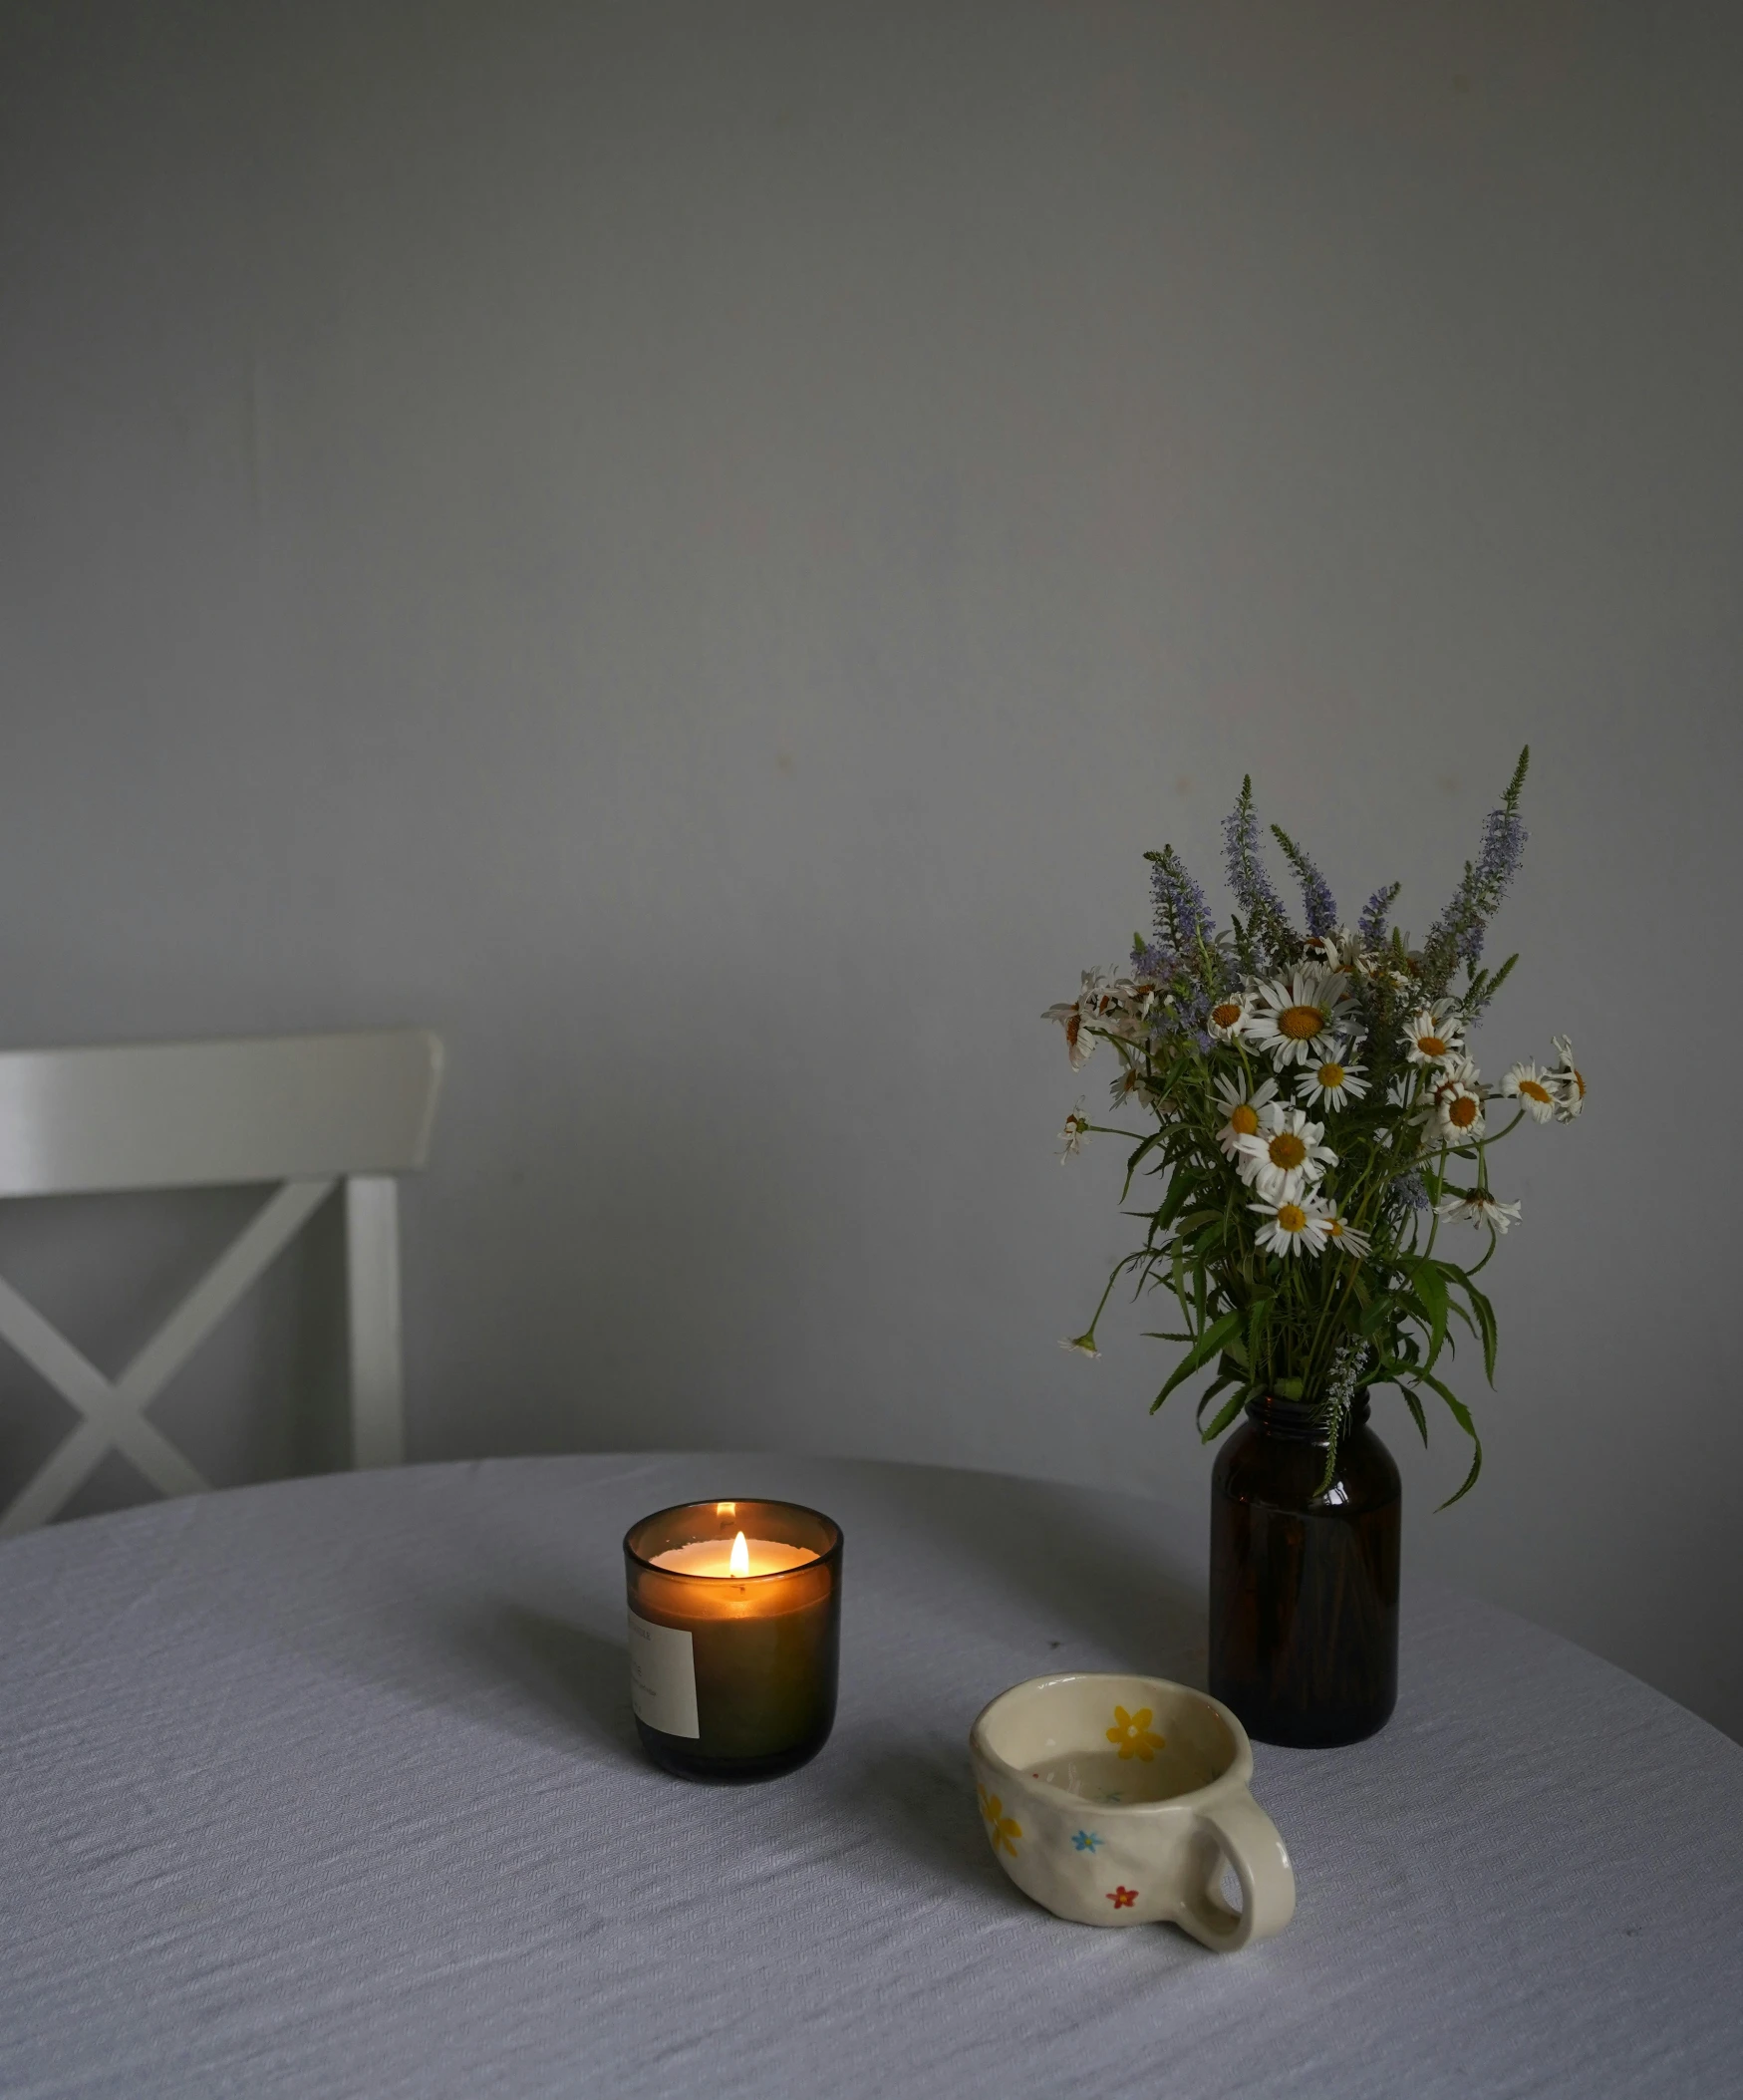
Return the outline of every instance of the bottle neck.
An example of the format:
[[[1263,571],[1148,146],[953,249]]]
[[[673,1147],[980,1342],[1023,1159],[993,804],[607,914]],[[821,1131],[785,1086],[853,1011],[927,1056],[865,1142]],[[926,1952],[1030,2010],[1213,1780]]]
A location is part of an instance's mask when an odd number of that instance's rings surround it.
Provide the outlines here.
[[[1246,1402],[1246,1416],[1262,1434],[1285,1440],[1324,1445],[1329,1442],[1329,1423],[1316,1403],[1260,1395]],[[1370,1413],[1368,1388],[1358,1388],[1345,1405],[1340,1437],[1366,1424]]]

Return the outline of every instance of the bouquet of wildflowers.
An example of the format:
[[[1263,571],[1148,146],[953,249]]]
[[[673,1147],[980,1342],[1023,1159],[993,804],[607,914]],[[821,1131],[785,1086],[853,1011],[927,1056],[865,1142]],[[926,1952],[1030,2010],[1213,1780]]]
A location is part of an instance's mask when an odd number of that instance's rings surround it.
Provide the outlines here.
[[[1328,886],[1308,855],[1277,825],[1272,833],[1302,887],[1305,931],[1292,922],[1265,869],[1249,778],[1226,825],[1228,878],[1240,912],[1219,930],[1202,891],[1171,846],[1152,854],[1153,936],[1136,936],[1128,975],[1084,972],[1079,997],[1046,1013],[1062,1025],[1073,1069],[1105,1040],[1119,1062],[1110,1088],[1116,1108],[1154,1116],[1148,1132],[1096,1124],[1074,1109],[1062,1131],[1067,1159],[1099,1128],[1133,1140],[1122,1201],[1140,1172],[1152,1179],[1143,1244],[1117,1264],[1088,1330],[1065,1347],[1096,1355],[1095,1325],[1122,1273],[1173,1295],[1181,1326],[1154,1338],[1188,1345],[1151,1407],[1199,1369],[1216,1366],[1198,1409],[1205,1441],[1221,1433],[1255,1394],[1308,1401],[1328,1425],[1327,1482],[1349,1399],[1360,1386],[1396,1384],[1426,1442],[1425,1393],[1443,1402],[1472,1443],[1472,1464],[1454,1502],[1476,1482],[1483,1452],[1470,1412],[1440,1374],[1463,1327],[1494,1381],[1495,1316],[1476,1279],[1521,1211],[1491,1191],[1488,1154],[1523,1121],[1568,1123],[1582,1111],[1586,1088],[1567,1038],[1556,1038],[1556,1063],[1516,1062],[1493,1087],[1478,1072],[1467,1040],[1516,963],[1481,966],[1486,930],[1518,867],[1527,835],[1517,811],[1529,750],[1486,825],[1480,853],[1419,948],[1389,922],[1398,883],[1374,892],[1353,930],[1340,923]],[[1463,1222],[1488,1238],[1479,1261],[1449,1260],[1440,1231]]]

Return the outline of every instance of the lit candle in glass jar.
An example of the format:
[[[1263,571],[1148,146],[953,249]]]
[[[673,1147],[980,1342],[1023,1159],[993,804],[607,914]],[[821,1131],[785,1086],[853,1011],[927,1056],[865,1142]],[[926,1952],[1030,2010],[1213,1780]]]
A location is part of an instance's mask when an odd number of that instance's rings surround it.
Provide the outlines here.
[[[642,1741],[657,1763],[684,1776],[734,1779],[770,1777],[807,1761],[826,1741],[833,1720],[838,1670],[841,1532],[831,1519],[795,1504],[735,1500],[676,1506],[639,1521],[624,1538],[628,1590],[632,1703]]]

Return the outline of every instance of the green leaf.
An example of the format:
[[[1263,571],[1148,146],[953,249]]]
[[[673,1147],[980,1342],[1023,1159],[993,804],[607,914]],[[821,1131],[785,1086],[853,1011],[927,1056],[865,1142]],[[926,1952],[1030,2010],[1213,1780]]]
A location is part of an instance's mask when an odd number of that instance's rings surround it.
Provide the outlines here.
[[[1416,1392],[1407,1387],[1401,1389],[1418,1429],[1424,1448],[1428,1447],[1428,1433],[1426,1419],[1419,1397]]]
[[[1208,1427],[1200,1427],[1201,1441],[1209,1444],[1226,1429],[1246,1403],[1247,1389],[1244,1383],[1222,1407]]]
[[[1427,1362],[1430,1366],[1437,1358],[1445,1342],[1448,1317],[1448,1298],[1446,1282],[1438,1264],[1428,1259],[1412,1259],[1405,1265],[1412,1280],[1416,1294],[1426,1309],[1430,1331]]]
[[[1480,1473],[1482,1462],[1482,1446],[1473,1420],[1467,1407],[1436,1377],[1425,1370],[1421,1373],[1422,1380],[1442,1398],[1457,1422],[1471,1440],[1473,1451],[1471,1467],[1461,1487],[1438,1508],[1445,1509],[1460,1500],[1474,1485]]]
[[[1175,1367],[1152,1403],[1150,1411],[1156,1412],[1176,1387],[1212,1357],[1218,1354],[1241,1326],[1242,1314],[1237,1310],[1224,1315],[1202,1334]]]
[[[1403,1310],[1401,1302],[1396,1294],[1388,1291],[1375,1296],[1360,1316],[1356,1324],[1358,1334],[1364,1339],[1371,1339],[1378,1330],[1401,1315]]]
[[[1159,1129],[1144,1138],[1128,1157],[1124,1182],[1119,1200],[1123,1204],[1138,1166],[1152,1149],[1164,1140],[1166,1133],[1165,1129]]]
[[[1192,1192],[1192,1177],[1177,1172],[1171,1179],[1162,1201],[1155,1214],[1157,1229],[1164,1230],[1169,1229],[1185,1207]]]
[[[1497,1323],[1491,1303],[1466,1274],[1463,1278],[1465,1291],[1478,1321],[1482,1337],[1486,1379],[1493,1386],[1498,1341]]]
[[[1206,1408],[1215,1396],[1232,1384],[1244,1384],[1244,1380],[1235,1375],[1222,1371],[1219,1365],[1219,1374],[1205,1389],[1198,1400],[1194,1418],[1201,1423]]]
[[[1261,1297],[1256,1295],[1248,1319],[1245,1346],[1250,1374],[1256,1374],[1261,1360],[1261,1345],[1269,1325],[1274,1299],[1269,1295]]]

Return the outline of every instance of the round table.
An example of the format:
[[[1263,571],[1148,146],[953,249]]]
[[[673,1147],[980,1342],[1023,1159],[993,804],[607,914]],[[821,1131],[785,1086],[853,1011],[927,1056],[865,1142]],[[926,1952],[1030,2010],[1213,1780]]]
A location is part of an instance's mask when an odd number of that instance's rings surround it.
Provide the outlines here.
[[[787,2100],[787,2096],[1161,2095],[1652,2095],[1738,2092],[1743,2068],[1743,1749],[1638,1682],[1537,1628],[1470,1601],[1407,1589],[1400,1705],[1384,1734],[1345,1751],[1257,1750],[1256,1794],[1284,1831],[1299,1874],[1299,1912],[1283,1937],[1234,1957],[1210,1954],[1169,1926],[1103,1933],[1057,1922],[1017,1894],[987,1848],[965,1753],[969,1722],[1010,1681],[1064,1666],[1138,1668],[1203,1682],[1203,1526],[1139,1499],[946,1470],[790,1458],[608,1455],[426,1467],[307,1480],[172,1503],[42,1532],[1,1550],[4,1791],[0,1830],[0,2091],[36,2095],[672,2096]],[[804,1500],[837,1516],[846,1534],[841,1710],[832,1741],[809,1767],[760,1787],[705,1788],[663,1776],[639,1752],[627,1701],[621,1533],[637,1515],[682,1499],[760,1494]]]

